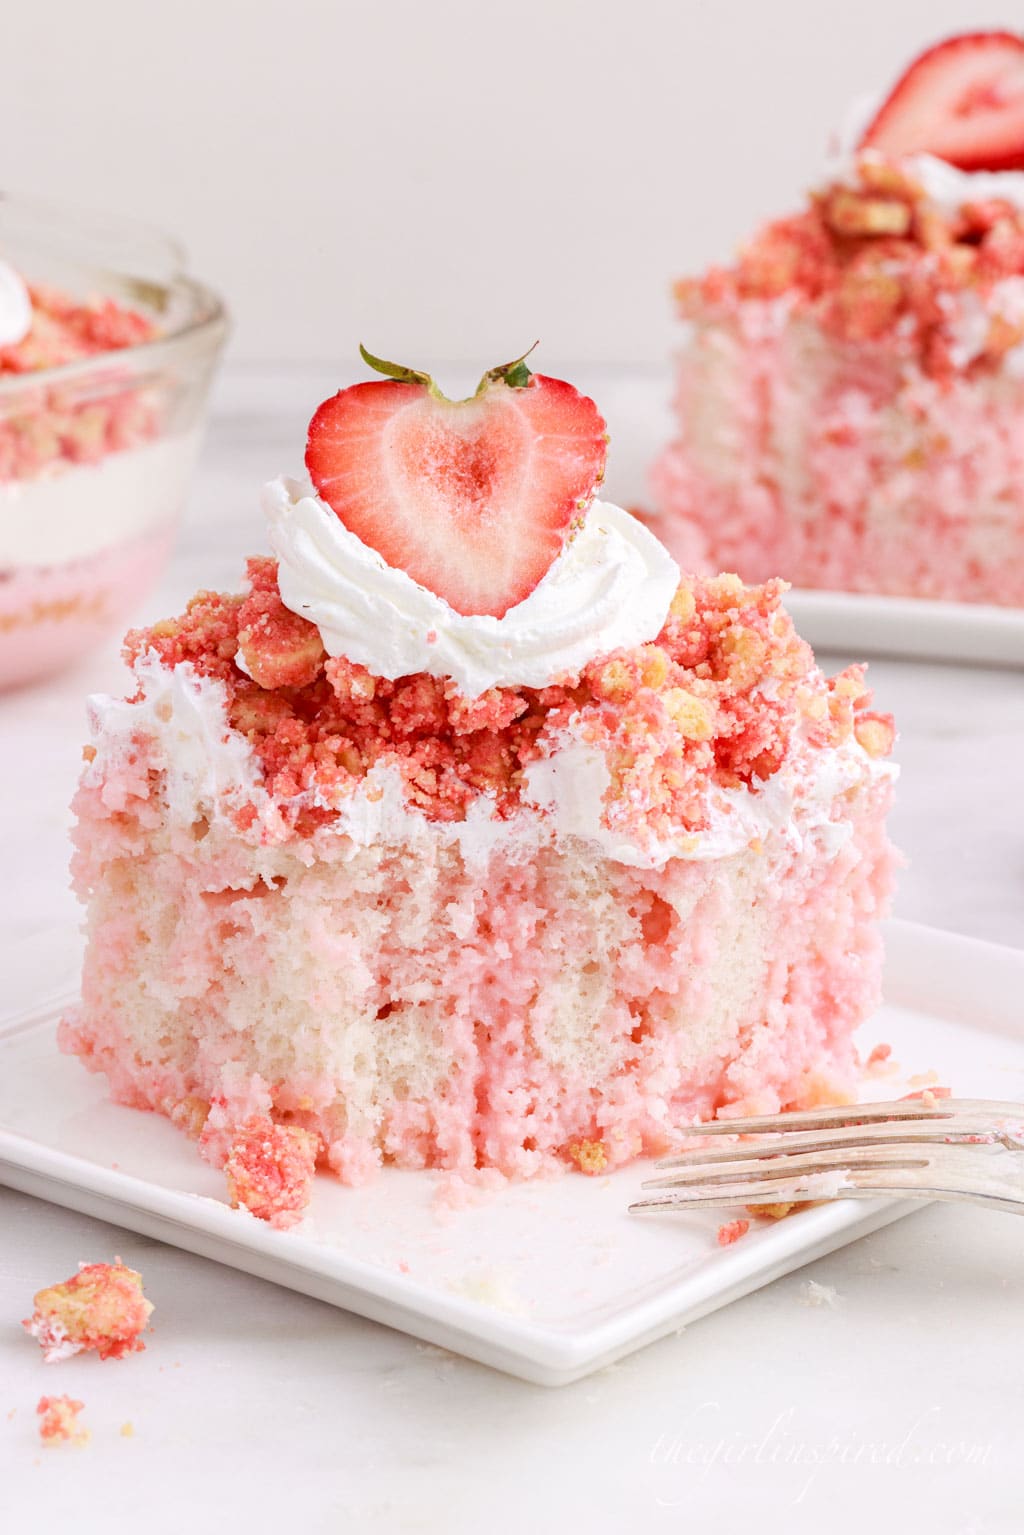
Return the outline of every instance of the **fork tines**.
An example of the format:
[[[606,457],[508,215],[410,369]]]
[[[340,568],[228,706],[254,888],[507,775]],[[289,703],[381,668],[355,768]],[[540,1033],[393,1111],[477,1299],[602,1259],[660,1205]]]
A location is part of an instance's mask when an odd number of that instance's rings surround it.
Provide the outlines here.
[[[963,1179],[948,1176],[950,1155],[973,1147],[975,1164],[1000,1147],[1019,1154],[1024,1146],[1024,1105],[991,1101],[926,1097],[890,1102],[825,1107],[776,1115],[710,1121],[684,1131],[702,1143],[655,1164],[669,1175],[646,1181],[642,1188],[667,1191],[629,1206],[633,1212],[684,1207],[774,1204],[896,1193],[953,1198]],[[962,1155],[954,1173],[967,1170]]]

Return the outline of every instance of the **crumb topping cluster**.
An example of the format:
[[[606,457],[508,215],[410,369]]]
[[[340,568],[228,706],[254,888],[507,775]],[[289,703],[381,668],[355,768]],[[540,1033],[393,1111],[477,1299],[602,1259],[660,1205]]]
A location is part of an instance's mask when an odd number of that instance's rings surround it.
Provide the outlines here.
[[[798,310],[808,311],[827,333],[853,343],[883,342],[902,356],[915,359],[929,376],[940,378],[994,369],[1009,350],[1024,341],[1024,291],[1006,280],[1024,277],[1024,211],[1001,199],[967,202],[952,214],[936,206],[906,167],[872,150],[858,156],[852,185],[837,183],[813,194],[805,211],[767,224],[746,245],[731,268],[712,267],[701,278],[681,280],[674,291],[683,317],[694,317],[711,308],[729,311],[746,299],[789,299]],[[971,345],[964,345],[963,319],[970,318]]]
[[[262,768],[264,787],[301,832],[330,820],[374,766],[394,765],[402,776],[407,802],[433,821],[460,821],[480,794],[492,796],[495,814],[507,819],[521,804],[525,769],[563,744],[567,733],[603,753],[610,772],[608,815],[625,830],[635,820],[650,834],[705,828],[708,787],[737,788],[776,774],[798,726],[811,746],[841,745],[853,735],[873,757],[889,751],[894,736],[890,717],[872,714],[862,668],[852,668],[826,683],[781,605],[784,582],[747,587],[734,575],[688,580],[679,587],[662,630],[652,643],[612,652],[543,689],[496,687],[473,699],[460,694],[453,682],[420,673],[389,681],[346,659],[326,657],[317,628],[281,604],[275,561],[259,557],[248,562],[249,593],[240,595],[200,592],[181,616],[129,634],[124,652],[130,664],[152,650],[167,668],[183,663],[225,684],[231,725],[247,739]],[[254,823],[258,810],[250,804],[238,813],[240,830]]]
[[[46,1363],[55,1362],[83,1351],[95,1351],[101,1359],[120,1357],[145,1348],[141,1335],[146,1328],[153,1306],[143,1295],[141,1275],[115,1259],[115,1263],[82,1264],[78,1272],[65,1282],[40,1290],[34,1297],[34,1314],[22,1324],[42,1347]]]
[[[277,1123],[266,1116],[251,1117],[237,1129],[231,1143],[224,1169],[232,1208],[245,1207],[256,1217],[279,1229],[287,1229],[298,1221],[310,1200],[317,1158],[321,1143],[319,1135],[294,1125]]]
[[[62,461],[87,463],[151,437],[155,428],[152,405],[123,384],[84,394],[80,386],[68,385],[40,389],[29,397],[20,392],[16,404],[0,413],[0,480],[29,478]],[[0,378],[26,375],[130,347],[154,338],[157,330],[148,318],[105,297],[81,302],[51,287],[29,285],[33,320],[28,334],[18,343],[0,348]]]
[[[65,1442],[80,1446],[88,1443],[91,1437],[90,1431],[79,1424],[79,1416],[84,1408],[84,1403],[65,1395],[51,1397],[43,1395],[37,1404],[36,1411],[39,1416],[38,1430],[43,1446],[50,1448]]]

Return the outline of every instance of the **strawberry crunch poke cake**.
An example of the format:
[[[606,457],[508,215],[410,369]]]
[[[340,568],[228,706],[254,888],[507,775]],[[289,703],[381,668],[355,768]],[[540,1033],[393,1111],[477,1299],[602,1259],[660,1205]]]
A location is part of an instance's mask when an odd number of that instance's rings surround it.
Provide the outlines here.
[[[277,479],[264,493],[273,556],[251,559],[241,594],[198,593],[181,616],[128,635],[129,697],[94,699],[77,809],[74,881],[88,912],[82,1002],[61,1024],[61,1046],[107,1077],[115,1100],[169,1116],[230,1176],[233,1202],[284,1226],[299,1218],[317,1165],[355,1184],[380,1167],[494,1169],[516,1178],[561,1165],[593,1174],[670,1146],[694,1119],[851,1098],[855,1089],[854,1029],[879,1000],[880,937],[894,863],[884,824],[892,793],[892,720],[873,711],[861,667],[827,680],[785,613],[783,582],[746,586],[735,574],[690,579],[639,521],[596,497],[606,457],[606,427],[592,400],[518,362],[488,372],[471,400],[449,402],[427,375],[366,357],[388,379],[354,385],[319,406],[309,428],[305,480]]]
[[[678,284],[675,296],[689,331],[678,361],[676,436],[653,471],[654,528],[688,569],[732,568],[754,582],[779,574],[802,586],[1014,605],[1024,604],[1024,38],[1003,32],[951,37],[911,64],[886,100],[863,111],[803,210],[760,229],[732,266]]]

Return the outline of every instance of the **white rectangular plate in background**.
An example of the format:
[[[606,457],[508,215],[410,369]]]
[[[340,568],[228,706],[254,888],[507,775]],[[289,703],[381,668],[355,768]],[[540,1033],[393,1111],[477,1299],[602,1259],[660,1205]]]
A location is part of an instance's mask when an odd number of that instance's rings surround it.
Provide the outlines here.
[[[53,1011],[0,1025],[0,1182],[275,1281],[536,1383],[568,1383],[911,1210],[909,1201],[841,1201],[805,1210],[779,1223],[755,1222],[742,1241],[722,1249],[715,1240],[722,1217],[711,1211],[637,1218],[626,1212],[650,1164],[591,1179],[575,1175],[472,1194],[460,1209],[447,1175],[389,1170],[363,1189],[347,1189],[328,1176],[318,1177],[308,1217],[294,1231],[278,1232],[226,1204],[223,1176],[200,1161],[194,1145],[162,1118],[113,1105],[105,1097],[105,1082],[57,1052]],[[889,925],[885,1005],[860,1033],[864,1053],[880,1041],[890,1042],[903,1074],[869,1084],[868,1097],[894,1096],[906,1090],[907,1076],[933,1071],[958,1094],[1024,1100],[1024,953],[896,921]]]
[[[1024,667],[1024,609],[904,597],[794,589],[786,595],[785,603],[801,636],[816,649],[845,651],[858,654]]]

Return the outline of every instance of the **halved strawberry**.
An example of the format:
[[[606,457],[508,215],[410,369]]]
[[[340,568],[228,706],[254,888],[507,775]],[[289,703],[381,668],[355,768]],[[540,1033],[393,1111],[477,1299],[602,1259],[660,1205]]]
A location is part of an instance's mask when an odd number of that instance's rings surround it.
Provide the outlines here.
[[[607,446],[606,426],[594,402],[563,381],[530,373],[523,358],[486,372],[474,396],[454,403],[441,393],[429,375],[376,359],[361,348],[363,359],[389,379],[353,385],[321,404],[310,423],[305,462],[317,491],[353,533],[460,613],[502,615],[532,592],[559,553],[603,477]]]
[[[1010,32],[994,31],[956,35],[928,49],[905,71],[863,135],[860,148],[873,148],[895,156],[926,152],[965,170],[1000,170],[1024,168],[1024,38]]]

